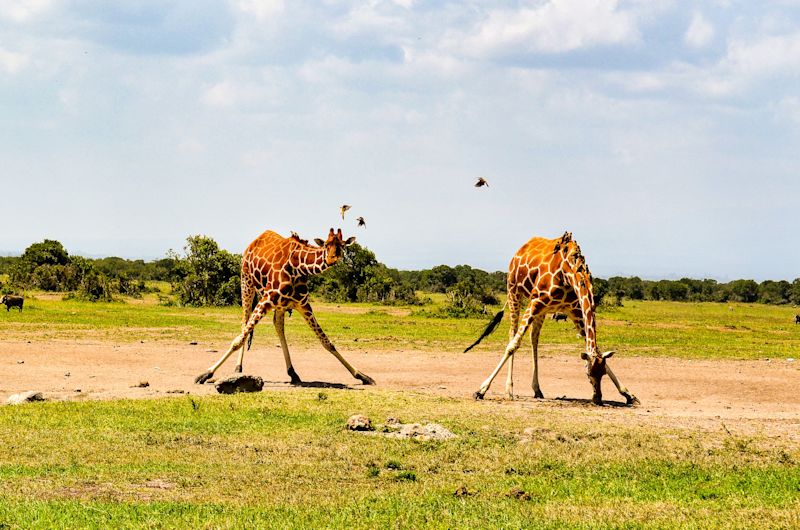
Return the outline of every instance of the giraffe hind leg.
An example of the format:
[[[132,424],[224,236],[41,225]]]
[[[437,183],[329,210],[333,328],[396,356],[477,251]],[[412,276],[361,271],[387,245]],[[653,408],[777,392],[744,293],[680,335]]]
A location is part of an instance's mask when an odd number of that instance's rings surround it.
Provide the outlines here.
[[[483,399],[484,396],[492,382],[504,365],[519,347],[521,339],[527,331],[535,317],[546,310],[548,304],[550,299],[546,297],[541,297],[532,301],[522,318],[515,334],[506,347],[504,354],[496,368],[482,384],[478,391],[473,394],[473,397],[478,400]]]
[[[291,384],[296,385],[302,383],[301,379],[293,368],[285,335],[284,324],[284,320],[285,310],[282,308],[276,308],[274,312],[273,320],[277,335],[278,335],[285,360],[287,369],[287,374],[290,376]]]
[[[531,332],[530,336],[532,348],[532,360],[533,364],[532,387],[534,393],[534,397],[538,399],[543,399],[544,397],[539,385],[538,372],[538,345],[540,333],[544,320],[545,316],[542,314],[534,318],[531,327]]]
[[[205,372],[195,378],[195,383],[202,384],[211,379],[218,368],[235,352],[243,347],[247,336],[268,310],[272,308],[271,303],[266,299],[259,302],[250,317],[247,324],[240,334],[234,339],[225,354]]]
[[[251,315],[255,307],[256,293],[252,278],[243,269],[242,273],[241,286],[242,310],[243,315],[242,320],[242,330],[243,332],[248,323]],[[241,348],[239,352],[237,363],[234,372],[237,373],[242,373],[243,367],[243,359],[245,348]],[[254,330],[251,330],[247,337],[247,341],[246,350],[249,351],[251,347]]]

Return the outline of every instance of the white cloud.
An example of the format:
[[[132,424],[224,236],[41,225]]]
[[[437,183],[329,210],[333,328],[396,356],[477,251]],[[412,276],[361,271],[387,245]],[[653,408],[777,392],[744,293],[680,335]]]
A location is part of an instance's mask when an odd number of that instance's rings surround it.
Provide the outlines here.
[[[710,43],[714,36],[714,27],[705,19],[701,13],[695,12],[689,26],[684,36],[684,41],[689,45],[695,48],[701,48]]]
[[[529,52],[552,53],[565,52],[593,46],[634,42],[640,38],[635,15],[629,11],[617,10],[617,0],[551,0],[539,7],[514,10],[505,9],[492,11],[485,22],[480,26],[476,35],[464,38],[467,49],[472,53],[479,56],[516,52]]]
[[[209,106],[225,108],[229,108],[234,106],[236,102],[236,91],[232,84],[228,82],[222,82],[214,85],[203,93],[201,97],[201,101]]]
[[[6,19],[18,23],[24,23],[47,11],[55,5],[55,1],[51,0],[4,0],[0,9],[0,19]]]
[[[252,15],[259,20],[267,20],[283,12],[285,6],[284,4],[284,0],[238,0],[235,5],[242,11]]]
[[[8,51],[0,47],[0,70],[4,70],[8,73],[13,75],[17,73],[25,66],[28,61],[28,57],[22,54]]]
[[[730,43],[725,63],[730,69],[740,74],[750,76],[757,76],[776,73],[797,73],[800,69],[800,32],[788,35],[767,37],[754,42],[748,42],[734,41]]]

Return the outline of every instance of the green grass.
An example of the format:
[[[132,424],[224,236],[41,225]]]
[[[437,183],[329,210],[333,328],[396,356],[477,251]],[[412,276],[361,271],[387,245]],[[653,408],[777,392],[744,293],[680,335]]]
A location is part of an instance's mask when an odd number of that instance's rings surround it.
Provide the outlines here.
[[[622,354],[660,357],[750,359],[800,357],[800,327],[793,323],[796,307],[764,305],[627,301],[622,308],[604,309],[599,313],[598,334],[600,347],[605,350],[614,349]],[[182,342],[193,340],[228,342],[235,336],[240,324],[241,308],[185,308],[159,306],[151,294],[142,301],[103,303],[69,301],[41,296],[27,299],[23,313],[0,311],[0,333],[6,340],[95,340],[120,342],[157,341]],[[392,349],[412,349],[459,352],[480,334],[490,317],[461,319],[421,316],[414,307],[394,307],[365,304],[332,304],[315,302],[315,313],[322,326],[341,350],[366,349],[377,351]],[[557,351],[576,356],[583,348],[571,324],[546,320],[540,340],[542,344],[557,345]],[[318,342],[301,317],[297,314],[287,319],[287,335],[292,344],[314,345]],[[478,347],[479,351],[501,352],[507,340],[508,328],[506,321]],[[269,315],[256,330],[256,341],[275,341]],[[431,308],[443,302],[435,297]],[[529,348],[527,339],[522,347]]]
[[[795,443],[760,437],[739,437],[721,430],[710,432],[681,427],[655,428],[637,419],[633,411],[620,409],[611,416],[587,407],[521,409],[499,402],[478,402],[408,393],[326,390],[323,399],[317,389],[247,395],[175,398],[147,401],[71,402],[0,408],[0,528],[92,527],[217,528],[267,527],[404,528],[764,528],[800,525],[800,454]],[[406,421],[439,421],[459,436],[443,443],[399,440],[348,432],[343,428],[346,418],[357,411],[379,422],[390,415]]]

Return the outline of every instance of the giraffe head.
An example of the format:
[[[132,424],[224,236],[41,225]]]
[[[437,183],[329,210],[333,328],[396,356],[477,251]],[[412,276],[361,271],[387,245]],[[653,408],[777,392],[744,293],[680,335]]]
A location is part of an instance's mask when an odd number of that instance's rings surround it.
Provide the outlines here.
[[[591,354],[584,351],[581,355],[582,359],[585,360],[587,376],[594,390],[592,401],[599,406],[602,402],[601,379],[607,373],[606,366],[606,361],[616,352],[612,351],[601,353],[596,353]]]
[[[332,227],[326,240],[324,241],[319,238],[315,238],[315,243],[326,250],[325,259],[326,265],[333,265],[341,258],[344,248],[354,243],[356,239],[355,237],[351,237],[344,241],[341,229],[338,229],[335,234]]]

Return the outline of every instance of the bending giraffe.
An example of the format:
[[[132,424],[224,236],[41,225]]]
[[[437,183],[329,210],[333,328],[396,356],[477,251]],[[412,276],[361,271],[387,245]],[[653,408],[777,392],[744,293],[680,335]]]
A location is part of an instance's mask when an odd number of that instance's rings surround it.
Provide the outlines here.
[[[507,281],[507,305],[510,316],[509,342],[499,364],[473,396],[481,400],[505,363],[509,363],[506,391],[509,398],[513,398],[513,356],[529,328],[533,355],[532,387],[536,398],[543,398],[538,379],[538,342],[540,331],[547,313],[558,312],[566,313],[586,342],[586,350],[580,355],[586,364],[586,372],[593,389],[593,403],[602,404],[601,380],[604,375],[608,375],[628,404],[638,403],[638,399],[622,386],[606,362],[615,352],[599,353],[596,340],[595,306],[593,296],[591,274],[578,245],[572,238],[571,233],[567,232],[559,239],[533,238],[523,245],[511,259]],[[475,346],[497,326],[504,314],[500,311],[481,337],[464,352]],[[528,306],[520,320],[521,301],[525,298],[530,298]]]
[[[241,374],[245,340],[251,339],[254,327],[268,311],[274,310],[273,321],[279,338],[291,384],[299,384],[301,380],[293,368],[284,331],[284,317],[286,310],[297,309],[314,331],[325,349],[335,356],[351,374],[365,384],[375,384],[374,380],[351,366],[339,353],[325,334],[314,316],[308,298],[307,277],[323,272],[339,260],[345,247],[355,241],[354,236],[344,241],[340,228],[335,234],[331,227],[327,240],[315,239],[317,247],[309,245],[295,234],[287,239],[272,231],[265,231],[247,247],[242,257],[241,284],[243,315],[241,332],[232,342],[225,354],[205,372],[194,379],[197,384],[205,383],[233,352],[240,351],[235,371]],[[258,301],[254,308],[253,301],[257,292]]]

